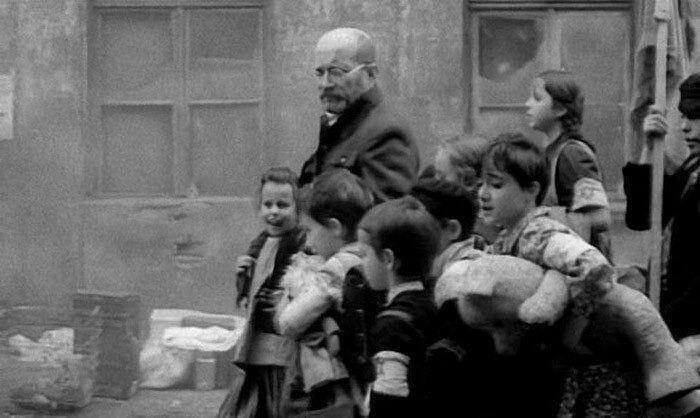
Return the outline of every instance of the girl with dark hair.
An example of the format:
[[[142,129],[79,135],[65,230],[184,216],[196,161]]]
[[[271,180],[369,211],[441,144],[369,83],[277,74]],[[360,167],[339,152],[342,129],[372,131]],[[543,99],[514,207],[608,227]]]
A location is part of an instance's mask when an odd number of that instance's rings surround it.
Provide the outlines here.
[[[584,97],[579,86],[568,72],[559,70],[541,72],[534,80],[531,95],[526,102],[528,120],[530,127],[545,134],[547,138],[545,154],[550,170],[550,184],[547,190],[542,204],[546,206],[558,206],[566,209],[566,223],[610,259],[611,255],[609,229],[611,220],[608,198],[602,183],[602,177],[594,146],[582,137],[580,130],[582,122],[584,103]]]

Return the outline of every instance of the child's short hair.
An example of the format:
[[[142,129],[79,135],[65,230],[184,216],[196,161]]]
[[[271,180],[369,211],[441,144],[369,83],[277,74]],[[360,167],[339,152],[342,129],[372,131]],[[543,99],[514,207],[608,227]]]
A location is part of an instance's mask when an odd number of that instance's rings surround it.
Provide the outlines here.
[[[491,170],[507,173],[515,179],[521,188],[530,187],[535,181],[539,184],[540,190],[536,199],[536,205],[541,204],[547,192],[549,184],[549,176],[546,159],[542,150],[521,133],[514,132],[500,134],[487,149],[483,162],[484,173]]]
[[[302,198],[302,211],[310,217],[324,226],[332,218],[336,218],[347,231],[346,239],[351,240],[356,236],[357,225],[363,216],[373,203],[373,196],[371,191],[360,178],[356,176],[346,169],[335,169],[323,173],[314,179],[310,187],[305,189]]]
[[[262,174],[258,191],[260,196],[262,192],[262,189],[266,183],[271,182],[281,184],[288,184],[292,187],[293,198],[295,203],[299,201],[298,180],[298,176],[293,170],[287,167],[272,167]],[[299,205],[297,203],[297,211]]]
[[[454,169],[460,182],[467,187],[473,187],[481,175],[481,164],[483,155],[488,145],[488,140],[484,137],[477,135],[456,135],[440,142],[437,149],[443,151],[447,157],[450,164]]]
[[[412,189],[410,194],[420,201],[431,215],[443,226],[447,220],[453,219],[458,221],[461,226],[462,230],[459,240],[467,239],[472,233],[478,212],[478,205],[475,193],[466,188],[464,185],[435,177],[421,176]]]
[[[366,232],[369,236],[371,245],[378,254],[384,249],[390,249],[394,254],[397,265],[397,275],[405,279],[424,279],[430,271],[433,259],[438,251],[440,231],[438,223],[433,217],[417,199],[411,196],[407,196],[385,202],[370,209],[360,222],[358,229]]]
[[[550,70],[540,73],[537,77],[543,79],[545,91],[552,97],[553,105],[561,107],[565,112],[560,118],[564,132],[578,133],[580,129],[582,122],[584,106],[584,96],[579,86],[575,80],[572,74],[564,70]]]

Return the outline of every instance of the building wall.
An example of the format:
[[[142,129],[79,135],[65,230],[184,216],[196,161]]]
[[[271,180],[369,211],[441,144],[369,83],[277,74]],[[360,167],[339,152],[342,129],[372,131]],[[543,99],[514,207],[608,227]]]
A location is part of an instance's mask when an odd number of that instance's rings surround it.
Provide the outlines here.
[[[76,227],[79,223],[79,211],[76,204],[81,198],[82,164],[81,135],[81,106],[85,80],[81,51],[83,3],[75,0],[0,0],[0,74],[15,74],[14,137],[0,143],[0,275],[0,301],[59,304],[65,301],[80,275],[80,245]]]
[[[88,140],[85,125],[87,0],[0,0],[0,76],[14,73],[14,137],[0,142],[0,302],[63,305],[77,289],[139,293],[148,307],[183,307],[218,312],[232,312],[234,260],[260,228],[255,219],[254,196],[212,198],[92,199],[87,194],[85,147]],[[313,46],[321,33],[339,26],[357,26],[373,35],[378,45],[381,86],[389,100],[404,111],[415,132],[424,164],[429,160],[439,139],[460,133],[464,128],[463,67],[463,2],[459,0],[323,0],[270,0],[266,10],[265,51],[266,113],[263,162],[251,176],[258,176],[267,166],[283,164],[297,169],[316,146],[319,110],[313,67]]]
[[[0,302],[64,306],[78,289],[139,293],[148,307],[182,307],[218,312],[232,312],[234,262],[260,228],[255,219],[254,197],[129,199],[93,199],[88,196],[85,149],[89,140],[85,126],[87,0],[0,0],[0,74],[15,74],[14,138],[0,142],[0,266]],[[463,127],[462,84],[462,1],[303,1],[281,0],[270,2],[266,12],[266,115],[265,160],[254,176],[272,164],[282,164],[297,169],[316,146],[319,108],[312,67],[314,43],[324,31],[340,26],[356,26],[374,35],[379,49],[380,83],[388,98],[404,110],[415,131],[425,161],[432,155],[436,139],[459,133]]]
[[[462,132],[465,117],[462,96],[463,27],[462,22],[462,0],[437,1],[423,0],[380,0],[376,1],[346,0],[315,1],[277,0],[272,4],[270,36],[273,54],[270,60],[270,140],[276,151],[273,161],[297,168],[316,147],[320,106],[317,99],[318,92],[313,74],[313,49],[318,38],[326,31],[337,27],[350,26],[365,30],[375,38],[378,49],[379,83],[387,98],[404,111],[415,133],[424,163],[432,156],[435,142],[439,139]]]

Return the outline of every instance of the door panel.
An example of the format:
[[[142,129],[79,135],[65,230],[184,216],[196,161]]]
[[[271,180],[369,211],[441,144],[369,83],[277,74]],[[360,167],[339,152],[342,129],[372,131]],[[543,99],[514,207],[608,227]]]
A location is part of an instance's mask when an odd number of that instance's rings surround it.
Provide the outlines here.
[[[96,49],[97,77],[96,91],[103,100],[121,100],[170,99],[177,95],[173,84],[175,68],[170,13],[162,11],[110,11],[100,13],[99,34],[99,43]]]
[[[191,106],[193,128],[192,161],[193,178],[201,193],[209,195],[220,193],[227,195],[251,195],[258,180],[253,174],[258,172],[256,153],[262,148],[258,104],[243,104],[241,105],[229,105]]]
[[[544,17],[511,17],[490,16],[479,19],[479,60],[478,71],[479,105],[509,104],[520,105],[528,97],[533,77],[542,70],[545,64],[544,50],[545,38],[545,22]]]
[[[622,12],[573,12],[560,15],[563,63],[574,75],[581,86],[585,96],[583,131],[584,136],[595,144],[603,171],[604,183],[608,190],[621,190],[622,178],[621,171],[624,158],[624,136],[628,112],[627,79],[629,48],[629,28],[626,14]]]
[[[262,49],[261,12],[256,10],[250,11],[218,10],[191,11],[190,23],[189,54],[189,94],[191,99],[235,99],[242,100],[259,99],[262,95]]]
[[[546,12],[478,12],[474,20],[477,25],[472,83],[472,101],[474,129],[491,136],[510,130],[519,130],[535,141],[542,141],[545,137],[529,128],[524,118],[525,109],[523,105],[529,96],[532,80],[541,71],[563,68],[571,72],[583,90],[585,101],[583,133],[597,148],[606,188],[611,191],[621,191],[621,175],[627,132],[627,104],[628,96],[630,14],[626,11],[571,11],[551,9]]]
[[[115,193],[152,194],[166,194],[172,192],[172,151],[171,106],[104,106],[102,110],[104,139],[103,187],[105,191]]]

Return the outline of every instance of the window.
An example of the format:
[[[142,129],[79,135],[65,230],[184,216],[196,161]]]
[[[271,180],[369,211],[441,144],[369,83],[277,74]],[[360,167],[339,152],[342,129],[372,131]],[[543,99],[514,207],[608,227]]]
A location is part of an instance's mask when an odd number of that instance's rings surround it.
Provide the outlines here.
[[[593,2],[558,1],[555,8],[552,2],[518,2],[517,6],[511,1],[470,2],[468,22],[471,54],[468,71],[470,83],[468,94],[469,117],[468,125],[475,130],[492,135],[508,130],[520,130],[534,138],[539,135],[527,127],[523,117],[525,102],[528,98],[533,78],[543,70],[564,68],[572,72],[579,82],[586,97],[583,130],[584,136],[595,144],[603,173],[605,186],[614,196],[621,191],[621,172],[628,129],[628,100],[629,96],[631,11],[629,2]]]
[[[259,160],[263,127],[263,47],[262,30],[263,8],[255,2],[219,1],[93,0],[88,47],[88,94],[90,117],[88,156],[90,192],[97,196],[181,195],[195,185],[201,195],[249,195],[253,180],[249,174]]]

